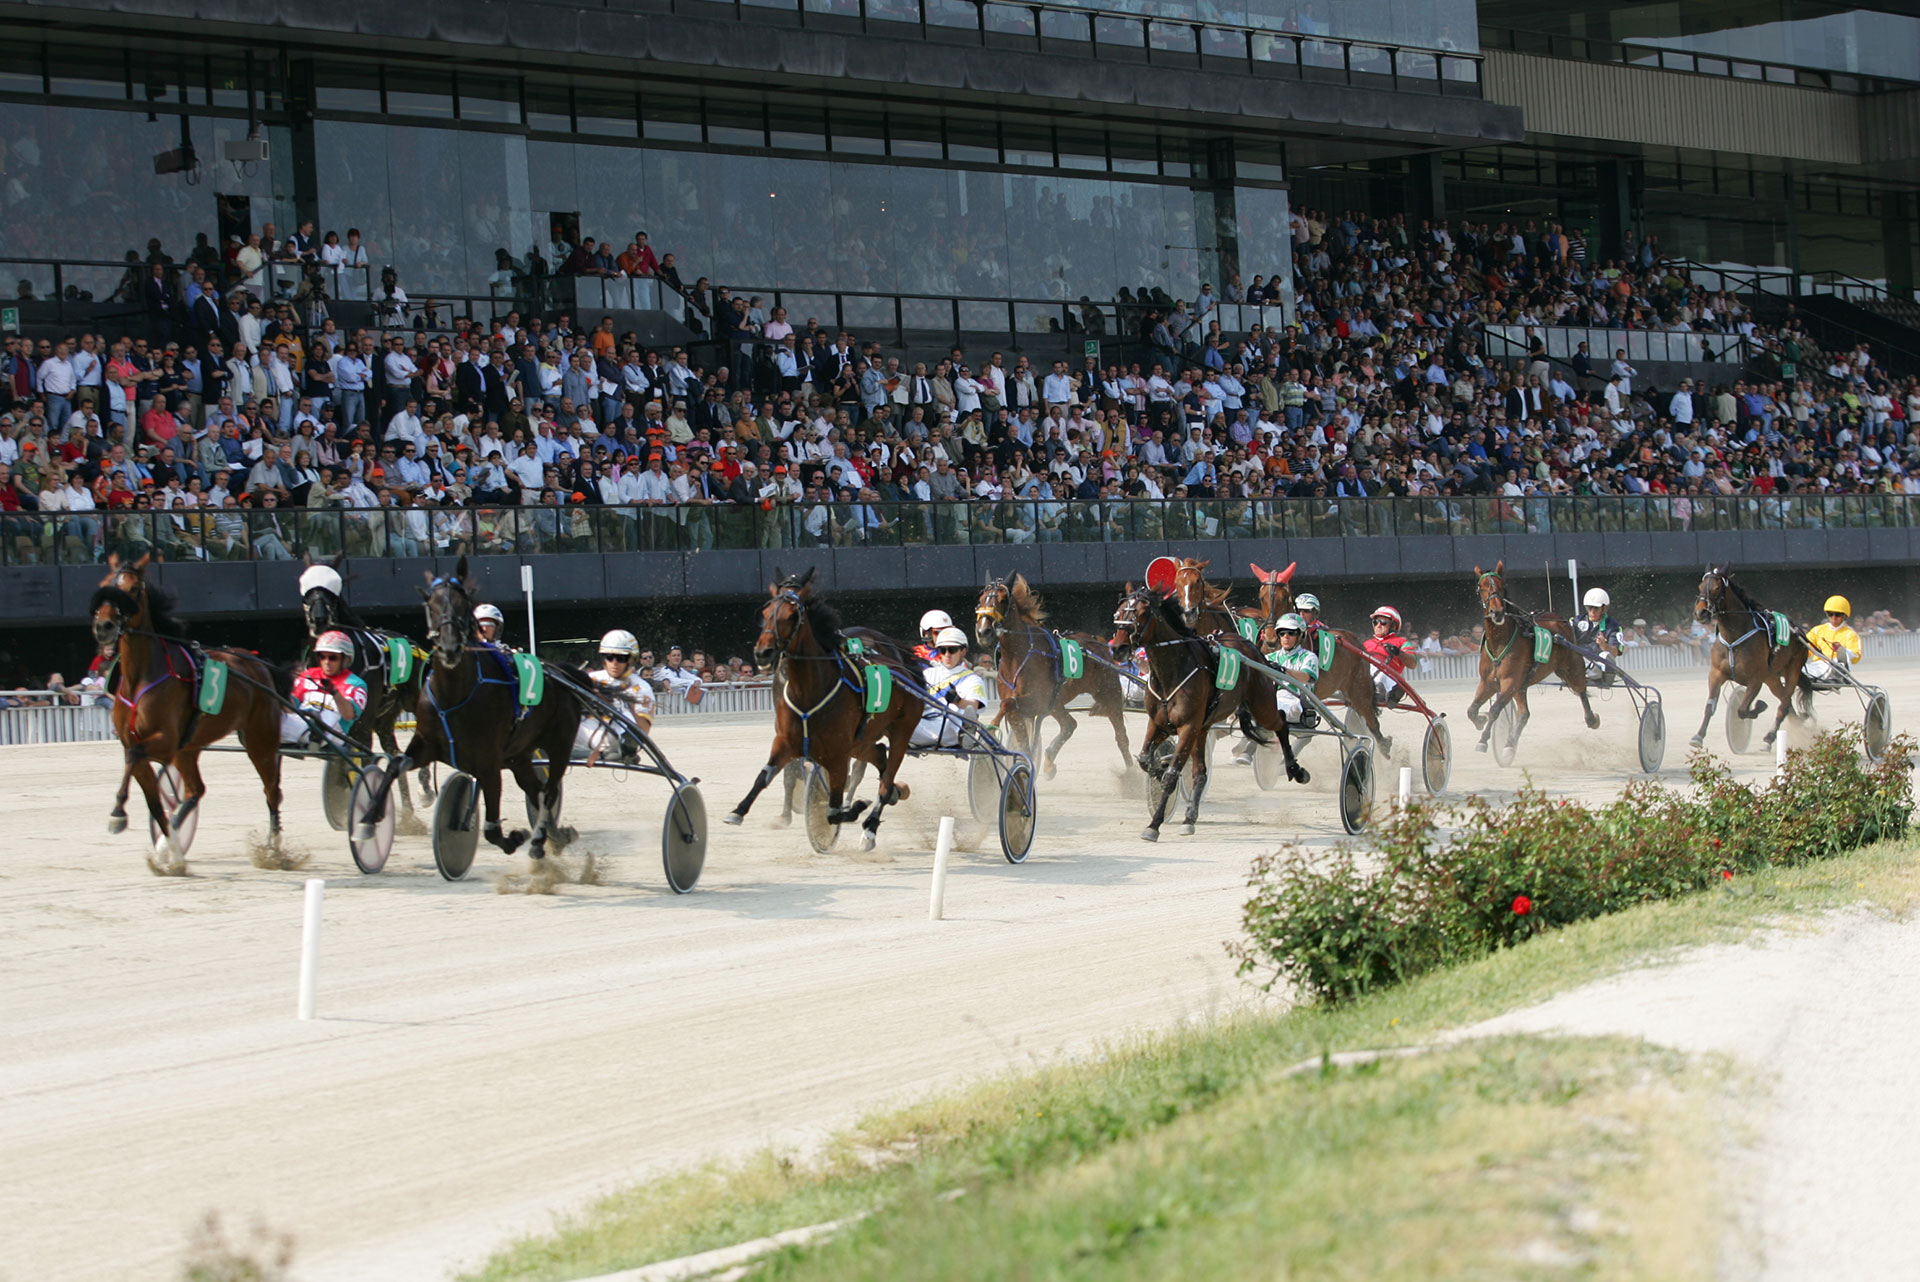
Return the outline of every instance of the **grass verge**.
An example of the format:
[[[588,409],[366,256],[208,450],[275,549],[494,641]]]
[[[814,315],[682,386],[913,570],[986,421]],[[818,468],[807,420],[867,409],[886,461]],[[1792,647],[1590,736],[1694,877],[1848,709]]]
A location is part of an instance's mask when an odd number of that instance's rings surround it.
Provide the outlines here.
[[[1716,1069],[1642,1047],[1592,1039],[1502,1039],[1359,1067],[1285,1075],[1286,1067],[1334,1052],[1422,1044],[1434,1033],[1494,1016],[1681,947],[1737,938],[1766,923],[1792,929],[1822,911],[1857,903],[1900,914],[1920,902],[1920,844],[1905,841],[1730,882],[1716,890],[1592,920],[1343,1006],[1244,1016],[1136,1039],[1101,1054],[994,1081],[862,1122],[804,1161],[777,1152],[677,1175],[608,1198],[544,1236],[517,1241],[497,1254],[468,1282],[557,1282],[689,1254],[880,1207],[880,1212],[833,1242],[782,1252],[768,1263],[770,1277],[1258,1277],[1709,1276],[1717,1240],[1708,1130]]]

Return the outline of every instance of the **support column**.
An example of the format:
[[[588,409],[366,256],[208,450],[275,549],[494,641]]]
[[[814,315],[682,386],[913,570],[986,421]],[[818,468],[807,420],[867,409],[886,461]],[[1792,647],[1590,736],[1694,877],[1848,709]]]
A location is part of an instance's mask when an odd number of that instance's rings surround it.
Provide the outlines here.
[[[285,62],[285,98],[291,123],[288,129],[292,193],[295,214],[294,225],[309,220],[319,223],[314,113],[315,103],[314,69],[311,58],[295,58]]]
[[[1914,259],[1912,244],[1915,197],[1911,192],[1888,193],[1882,220],[1882,234],[1885,256],[1885,270],[1890,292],[1899,298],[1910,299],[1915,286]]]
[[[1632,162],[1622,159],[1600,161],[1596,166],[1596,196],[1599,206],[1600,228],[1603,243],[1597,255],[1590,253],[1590,261],[1596,258],[1603,260],[1621,256],[1634,225],[1634,214],[1632,180]]]
[[[1428,153],[1416,156],[1410,161],[1411,203],[1416,218],[1439,223],[1447,218],[1444,179],[1444,166],[1438,153]]]
[[[1203,151],[1205,172],[1196,176],[1204,180],[1204,186],[1195,190],[1195,228],[1201,280],[1213,283],[1217,294],[1222,297],[1230,278],[1240,270],[1237,210],[1234,189],[1235,170],[1233,144],[1229,138],[1208,141]]]

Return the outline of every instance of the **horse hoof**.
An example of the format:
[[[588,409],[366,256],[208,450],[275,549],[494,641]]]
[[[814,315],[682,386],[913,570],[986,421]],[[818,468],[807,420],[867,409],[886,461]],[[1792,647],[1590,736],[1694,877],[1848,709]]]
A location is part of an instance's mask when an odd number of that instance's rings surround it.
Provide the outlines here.
[[[860,848],[863,852],[872,851],[875,847],[877,843],[877,834],[872,832],[864,832],[863,835]]]
[[[738,826],[744,821],[744,815],[737,811],[726,814],[723,818],[723,822],[729,825]],[[790,819],[783,821],[783,823],[790,823]]]
[[[1053,779],[1057,773],[1057,768],[1053,760],[1050,758],[1044,762],[1042,773],[1043,778],[1049,780]]]
[[[525,830],[514,830],[503,839],[497,843],[504,853],[511,854],[518,850],[521,845],[526,842],[530,834]]]
[[[110,835],[119,835],[124,833],[128,826],[128,820],[125,815],[110,817],[108,825],[108,831]]]
[[[1589,729],[1597,729],[1600,725],[1600,718],[1596,715],[1588,718],[1586,724]]]
[[[1141,839],[1148,842],[1157,842],[1159,835],[1157,830],[1151,827],[1144,830],[1141,834]]]
[[[1192,823],[1186,823],[1181,826],[1179,831],[1181,835],[1191,836],[1195,834],[1196,829],[1196,825]]]
[[[791,814],[784,814],[776,818],[773,825],[780,828],[789,828],[793,821]],[[727,822],[737,825],[741,822],[742,817],[734,816],[729,816]]]
[[[1487,742],[1481,741],[1476,743],[1475,750],[1480,753],[1485,753],[1489,750],[1489,746]]]
[[[1305,767],[1297,767],[1291,772],[1290,777],[1295,783],[1303,785],[1310,782],[1311,776]]]
[[[1690,747],[1698,749],[1704,747],[1704,736],[1697,735],[1689,740]]]

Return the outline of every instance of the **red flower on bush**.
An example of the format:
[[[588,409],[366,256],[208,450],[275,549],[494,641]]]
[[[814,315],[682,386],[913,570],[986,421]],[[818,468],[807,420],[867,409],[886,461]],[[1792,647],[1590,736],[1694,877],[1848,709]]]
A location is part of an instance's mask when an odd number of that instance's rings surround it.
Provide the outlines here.
[[[1525,916],[1532,911],[1533,904],[1530,898],[1524,895],[1519,895],[1512,902],[1512,912],[1518,916]]]
[[[1728,881],[1732,880],[1734,875],[1730,869],[1723,869],[1721,874],[1723,879]]]
[[[1714,838],[1711,843],[1715,849],[1721,848],[1723,843],[1721,838]]]

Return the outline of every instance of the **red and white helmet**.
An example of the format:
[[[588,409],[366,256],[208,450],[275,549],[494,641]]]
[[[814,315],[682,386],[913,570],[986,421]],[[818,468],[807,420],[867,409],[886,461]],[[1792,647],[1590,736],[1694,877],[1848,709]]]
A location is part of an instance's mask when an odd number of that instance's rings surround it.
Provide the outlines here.
[[[324,633],[313,642],[312,651],[315,655],[324,654],[333,654],[348,657],[352,656],[353,648],[349,637],[344,633],[336,630]]]
[[[1369,620],[1387,618],[1395,629],[1401,628],[1403,621],[1400,612],[1392,606],[1381,606],[1370,614]]]

